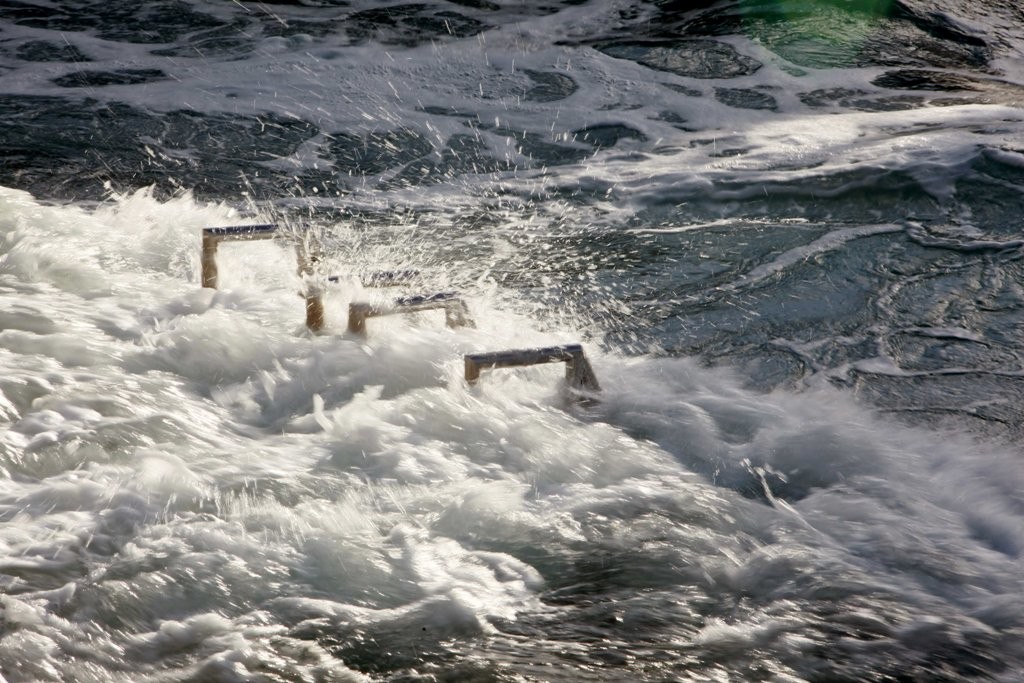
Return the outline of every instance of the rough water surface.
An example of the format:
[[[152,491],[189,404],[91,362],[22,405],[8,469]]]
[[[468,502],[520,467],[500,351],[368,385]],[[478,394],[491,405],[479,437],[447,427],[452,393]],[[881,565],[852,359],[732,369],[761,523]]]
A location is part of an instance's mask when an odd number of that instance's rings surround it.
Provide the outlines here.
[[[1024,13],[1017,3],[937,0],[826,0],[450,2],[17,0],[0,4],[0,679],[8,681],[950,681],[1018,682],[1024,674],[1024,237]],[[581,342],[604,389],[596,401],[572,401],[558,366],[486,371],[474,387],[463,381],[463,354]],[[200,288],[200,230],[206,226],[270,223],[323,249],[312,273],[299,275],[287,240],[221,245],[219,289]],[[448,330],[439,311],[369,320],[365,339],[345,331],[347,304],[460,291],[476,326]],[[323,290],[328,323],[320,335],[303,328],[301,291]],[[417,271],[418,279],[393,290],[366,286],[375,271]]]

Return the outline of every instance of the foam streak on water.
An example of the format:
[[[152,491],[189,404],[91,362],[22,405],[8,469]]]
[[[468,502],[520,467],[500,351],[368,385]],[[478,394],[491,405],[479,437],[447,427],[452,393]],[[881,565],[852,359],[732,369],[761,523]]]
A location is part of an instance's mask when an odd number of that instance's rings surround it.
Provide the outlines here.
[[[371,2],[25,3],[0,6],[0,550],[0,677],[8,681],[1018,681],[1024,668],[1024,478],[1021,467],[1024,295],[1019,218],[1024,176],[1020,8],[995,2],[983,12],[942,2],[668,3],[610,0],[559,3],[431,2],[381,7]],[[463,382],[464,353],[582,342],[603,388],[599,402],[571,402],[559,366],[487,371],[476,387]],[[299,278],[292,247],[281,241],[221,245],[219,290],[200,288],[200,228],[273,221],[324,246],[316,272]],[[345,332],[348,303],[460,290],[477,326],[448,330],[439,311],[369,320],[366,339]],[[301,290],[324,289],[328,324],[319,336],[303,328]],[[361,283],[372,271],[417,269],[420,284],[374,291]]]

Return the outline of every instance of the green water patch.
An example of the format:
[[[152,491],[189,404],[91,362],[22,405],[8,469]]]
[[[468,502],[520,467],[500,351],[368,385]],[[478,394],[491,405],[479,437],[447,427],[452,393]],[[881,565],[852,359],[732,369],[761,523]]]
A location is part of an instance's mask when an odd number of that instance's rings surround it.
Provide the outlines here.
[[[918,15],[896,0],[857,0],[838,2],[833,0],[791,1],[760,0],[742,3],[744,32],[793,64],[813,68],[911,65],[947,68],[984,68],[991,56],[983,40],[948,26],[940,17]]]
[[[871,66],[929,66],[944,68],[988,69],[993,54],[985,36],[975,35],[940,12],[922,12],[899,0],[741,0],[705,8],[696,3],[666,2],[657,3],[661,12],[660,20],[632,27],[634,39],[644,38],[671,41],[703,37],[746,36],[796,66],[807,68],[853,68]]]

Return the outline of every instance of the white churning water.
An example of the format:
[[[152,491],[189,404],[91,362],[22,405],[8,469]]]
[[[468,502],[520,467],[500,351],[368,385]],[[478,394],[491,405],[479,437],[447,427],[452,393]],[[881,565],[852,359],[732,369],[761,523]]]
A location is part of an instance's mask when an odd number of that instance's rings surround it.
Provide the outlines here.
[[[1024,598],[1024,479],[1016,452],[887,423],[834,389],[753,393],[728,374],[685,359],[619,356],[588,349],[605,391],[600,405],[578,407],[564,401],[553,366],[489,374],[473,389],[460,379],[464,352],[571,341],[575,336],[514,311],[514,296],[482,288],[468,297],[479,328],[450,331],[430,316],[373,320],[367,340],[346,336],[340,313],[358,287],[342,283],[330,292],[328,333],[314,337],[303,331],[293,255],[273,242],[222,247],[223,290],[198,288],[199,228],[239,221],[230,209],[182,198],[159,203],[143,191],[89,209],[41,204],[22,192],[4,190],[0,199],[0,339],[2,420],[0,497],[5,668],[14,679],[129,680],[167,675],[226,680],[278,669],[329,680],[363,680],[368,661],[410,666],[445,647],[479,649],[481,662],[546,661],[551,676],[569,661],[579,675],[651,653],[772,669],[778,676],[805,677],[819,648],[841,651],[852,672],[883,668],[888,658],[984,651],[1019,656]],[[386,267],[405,262],[398,242],[386,261],[350,260],[349,268]]]

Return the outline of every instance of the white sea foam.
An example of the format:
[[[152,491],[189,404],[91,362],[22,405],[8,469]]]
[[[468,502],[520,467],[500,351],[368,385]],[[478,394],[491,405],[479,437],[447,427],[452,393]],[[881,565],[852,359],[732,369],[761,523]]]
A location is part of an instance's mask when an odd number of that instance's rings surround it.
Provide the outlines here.
[[[550,334],[537,322],[494,307],[507,298],[469,297],[479,328],[450,332],[429,319],[376,321],[366,342],[345,335],[339,319],[319,338],[303,334],[291,254],[270,244],[230,257],[223,268],[230,288],[215,292],[197,289],[198,226],[235,218],[229,210],[180,198],[164,204],[140,193],[94,209],[42,206],[22,193],[3,191],[2,295],[17,304],[19,328],[0,332],[5,364],[2,509],[6,584],[5,615],[21,629],[3,642],[16,661],[35,660],[31,675],[44,679],[86,675],[56,654],[73,652],[88,616],[103,659],[123,647],[144,670],[154,672],[178,652],[194,676],[227,670],[242,678],[261,662],[309,656],[309,670],[340,665],[299,634],[351,642],[360,632],[392,644],[499,633],[502,624],[551,612],[539,597],[589,552],[631,552],[649,587],[671,590],[687,584],[714,595],[750,595],[766,607],[738,621],[724,614],[691,631],[693,647],[721,655],[758,643],[797,653],[809,645],[797,637],[824,594],[861,605],[891,647],[917,648],[978,629],[1006,631],[1017,619],[987,606],[1020,593],[1024,519],[1019,453],[887,424],[833,389],[763,395],[744,390],[731,375],[682,359],[621,358],[587,347],[605,390],[599,406],[574,409],[556,391],[558,368],[490,373],[472,390],[460,381],[461,352],[570,340],[573,333]],[[921,630],[928,619],[943,623],[940,632]]]

